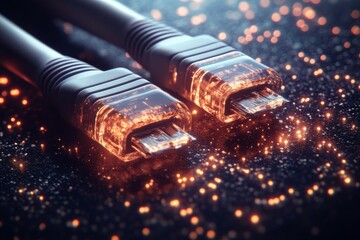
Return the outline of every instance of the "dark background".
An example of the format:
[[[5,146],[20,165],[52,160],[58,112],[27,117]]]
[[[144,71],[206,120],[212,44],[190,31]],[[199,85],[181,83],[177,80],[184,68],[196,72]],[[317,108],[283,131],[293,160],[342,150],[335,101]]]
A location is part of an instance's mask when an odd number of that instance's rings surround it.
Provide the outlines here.
[[[291,101],[286,107],[265,117],[224,125],[189,103],[190,110],[194,111],[193,135],[199,140],[181,150],[151,159],[122,163],[97,144],[63,121],[36,89],[1,67],[0,76],[10,79],[8,84],[0,84],[0,123],[0,239],[163,239],[213,238],[224,239],[359,239],[360,193],[359,187],[360,121],[360,71],[359,11],[359,2],[347,0],[317,0],[291,1],[279,0],[242,2],[234,0],[218,1],[213,0],[153,1],[126,0],[122,2],[148,17],[161,17],[160,21],[176,27],[189,35],[208,34],[216,37],[226,35],[224,41],[276,70],[282,76],[285,87],[281,94]],[[0,12],[61,53],[86,61],[101,69],[126,67],[146,77],[145,72],[121,50],[69,24],[53,20],[27,1],[1,1]],[[247,44],[241,39],[252,25],[258,27]],[[287,6],[290,13],[282,12],[281,21],[274,21],[273,14],[280,11],[281,6]],[[190,23],[202,14],[206,15],[206,21],[198,25]],[[188,9],[187,16],[179,16],[176,11],[180,6]],[[326,25],[319,25],[319,17],[326,17]],[[255,224],[250,221],[254,214],[261,220]],[[266,31],[271,32],[270,37],[261,41],[261,36],[267,35]],[[241,209],[242,217],[235,217],[235,211]],[[19,95],[13,97],[14,89],[19,89]],[[300,15],[292,10],[300,6]]]

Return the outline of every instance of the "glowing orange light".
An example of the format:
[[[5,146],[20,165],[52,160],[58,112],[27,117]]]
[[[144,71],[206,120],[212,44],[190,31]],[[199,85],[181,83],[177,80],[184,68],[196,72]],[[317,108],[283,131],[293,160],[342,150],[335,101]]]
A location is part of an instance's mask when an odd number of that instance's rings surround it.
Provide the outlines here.
[[[238,209],[234,211],[236,212],[234,213],[237,218],[241,217],[243,214],[242,210]]]
[[[350,177],[346,177],[344,180],[344,181],[346,184],[350,184],[351,182],[351,178]]]
[[[142,229],[142,233],[144,236],[148,236],[150,233],[150,229],[146,227]]]
[[[20,94],[20,90],[18,89],[11,89],[10,91],[10,95],[13,96],[18,96]]]
[[[170,201],[170,206],[173,207],[179,207],[180,203],[181,202],[177,199],[173,199],[175,200]]]
[[[208,239],[214,239],[216,235],[215,231],[214,230],[210,230],[206,232],[208,233],[206,235]]]
[[[22,105],[27,105],[28,104],[28,100],[24,99],[22,101]]]
[[[310,7],[306,7],[303,9],[303,13],[304,17],[305,17],[310,20],[314,19],[316,15],[316,13],[314,9]]]
[[[340,33],[341,29],[338,27],[333,27],[332,30],[332,34],[337,35]]]
[[[150,212],[150,208],[147,206],[141,206],[138,211],[139,211],[140,214],[145,214]]]
[[[302,5],[300,3],[296,3],[294,4],[293,5],[292,10],[292,14],[297,17],[301,15],[302,11]]]
[[[191,24],[194,25],[199,25],[205,22],[206,22],[207,18],[208,17],[204,14],[199,14],[201,15],[193,16],[191,19]]]
[[[188,214],[187,213],[185,209],[181,209],[179,213],[182,217],[184,217]]]
[[[208,187],[215,190],[217,187],[217,185],[213,183],[208,183]]]
[[[258,215],[254,214],[250,217],[250,219],[251,223],[255,224],[259,223],[260,219],[260,217]]]
[[[273,38],[277,39],[281,36],[281,32],[279,30],[275,30],[274,32],[273,30],[273,35],[274,37]]]
[[[322,26],[326,24],[327,23],[327,19],[324,17],[320,17],[317,22],[318,22],[319,25]]]
[[[120,240],[120,237],[116,235],[112,235],[114,236],[111,236],[111,240]]]
[[[354,35],[359,35],[360,33],[360,27],[355,25],[355,27],[354,25],[351,29],[351,33]]]
[[[244,12],[250,9],[250,6],[248,2],[242,1],[244,2],[240,2],[238,6],[239,10],[243,12]]]
[[[39,230],[42,231],[46,229],[46,224],[44,223],[40,223],[39,226]]]
[[[193,209],[191,208],[187,208],[186,211],[187,215],[191,215],[193,213]]]
[[[72,227],[77,228],[75,227],[79,227],[80,223],[81,222],[77,219],[74,219],[74,221],[73,219],[71,223]]]
[[[250,20],[254,19],[255,15],[255,13],[253,11],[249,10],[245,12],[245,18],[249,20]]]
[[[279,8],[279,12],[281,15],[285,15],[289,14],[289,8],[286,6],[284,5]]]
[[[0,77],[0,85],[6,85],[10,82],[9,81],[7,77]]]
[[[256,33],[258,31],[258,27],[255,25],[251,25],[249,30],[250,30],[251,33]]]
[[[348,42],[344,42],[343,46],[345,46],[343,47],[347,49],[350,48],[351,44],[351,43],[347,41]]]
[[[328,195],[333,195],[335,192],[333,188],[329,188],[327,191]]]
[[[282,18],[280,14],[276,12],[272,14],[271,18],[273,22],[279,22],[281,19]]]
[[[264,37],[262,36],[257,36],[256,40],[259,42],[263,42],[264,41]]]
[[[270,5],[270,0],[260,0],[260,6],[264,8],[268,8]]]
[[[354,19],[358,19],[360,16],[360,11],[358,10],[353,10],[351,13],[351,17]]]
[[[212,198],[213,201],[217,201],[218,200],[218,196],[217,195],[213,195]]]
[[[190,220],[191,224],[196,225],[199,223],[199,218],[195,216],[193,216]]]
[[[188,12],[188,8],[181,6],[183,7],[179,7],[177,10],[177,15],[181,17],[187,16],[189,11]]]
[[[271,32],[267,30],[268,31],[264,31],[263,36],[266,38],[270,38],[271,36]]]
[[[162,17],[162,13],[157,9],[153,9],[152,11],[151,9],[151,14],[152,18],[156,20],[160,20]]]
[[[218,38],[221,40],[225,40],[227,38],[227,34],[225,32],[221,32],[218,34]]]

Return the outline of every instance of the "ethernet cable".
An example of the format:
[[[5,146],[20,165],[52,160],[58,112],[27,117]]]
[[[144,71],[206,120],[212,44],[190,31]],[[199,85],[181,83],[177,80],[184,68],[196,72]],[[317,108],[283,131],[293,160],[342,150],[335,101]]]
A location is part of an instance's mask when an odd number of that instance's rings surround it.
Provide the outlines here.
[[[102,71],[79,60],[62,55],[39,41],[0,15],[0,63],[11,71],[27,81],[39,87],[46,98],[50,100],[64,118],[73,125],[81,130],[91,138],[99,143],[123,161],[128,161],[144,157],[150,157],[156,154],[172,149],[177,149],[194,139],[188,132],[191,126],[191,115],[185,105],[148,81],[126,69],[120,68]]]
[[[231,122],[238,119],[244,119],[284,105],[288,101],[276,93],[282,85],[282,78],[272,69],[262,64],[222,42],[208,35],[203,35],[192,37],[166,25],[147,19],[118,2],[113,0],[32,0],[44,8],[45,12],[70,22],[124,49],[151,74],[151,81],[161,87],[173,91],[197,105],[223,122]]]

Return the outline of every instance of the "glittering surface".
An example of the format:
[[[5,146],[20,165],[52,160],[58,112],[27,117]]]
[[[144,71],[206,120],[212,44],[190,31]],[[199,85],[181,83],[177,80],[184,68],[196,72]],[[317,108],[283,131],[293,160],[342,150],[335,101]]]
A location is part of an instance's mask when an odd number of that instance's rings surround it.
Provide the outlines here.
[[[0,72],[0,239],[7,239],[142,239],[291,239],[328,238],[335,235],[347,239],[358,239],[360,190],[359,171],[360,137],[360,74],[359,5],[356,1],[320,0],[287,1],[283,0],[236,1],[184,0],[166,4],[162,1],[129,1],[124,2],[145,15],[169,24],[191,35],[207,33],[219,38],[278,71],[284,81],[282,95],[291,101],[285,108],[267,116],[227,125],[219,123],[197,108],[190,104],[194,119],[193,134],[198,140],[186,148],[149,160],[123,163],[63,121],[43,99],[37,90],[2,68]],[[66,23],[44,23],[39,14],[32,18],[20,10],[12,13],[11,6],[2,6],[7,14],[49,45],[68,55],[79,58],[104,69],[122,66],[146,75],[144,71],[122,51]],[[41,29],[47,27],[46,35]]]

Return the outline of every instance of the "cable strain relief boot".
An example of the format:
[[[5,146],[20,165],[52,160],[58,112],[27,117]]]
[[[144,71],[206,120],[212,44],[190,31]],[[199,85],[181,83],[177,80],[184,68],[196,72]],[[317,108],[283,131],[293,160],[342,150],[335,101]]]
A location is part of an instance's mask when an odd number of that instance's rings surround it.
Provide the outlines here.
[[[37,84],[46,98],[59,110],[61,114],[64,118],[72,123],[74,122],[73,117],[75,99],[77,94],[75,92],[73,93],[65,94],[68,96],[64,96],[64,92],[60,92],[59,90],[64,83],[75,77],[78,79],[80,79],[86,76],[95,74],[96,73],[103,72],[96,68],[84,62],[68,57],[63,57],[55,59],[47,63],[44,69],[41,73]]]
[[[128,32],[125,38],[125,47],[130,55],[142,65],[146,67],[147,63],[145,53],[149,51],[154,45],[166,39],[184,35],[180,31],[155,21],[147,19],[143,19],[132,24],[127,32]]]
[[[50,96],[52,95],[54,89],[65,80],[75,75],[86,72],[93,71],[100,71],[92,66],[79,60],[68,57],[61,57],[63,58],[58,58],[51,61],[46,64],[46,66],[40,75],[38,83],[38,87],[42,90],[45,95]]]
[[[168,89],[175,90],[180,95],[188,99],[191,83],[184,81],[187,68],[194,62],[234,51],[235,49],[227,45],[208,35],[202,35],[194,37],[183,35],[163,40],[155,45],[145,53],[148,60],[148,69],[151,73],[151,78],[153,82]]]

